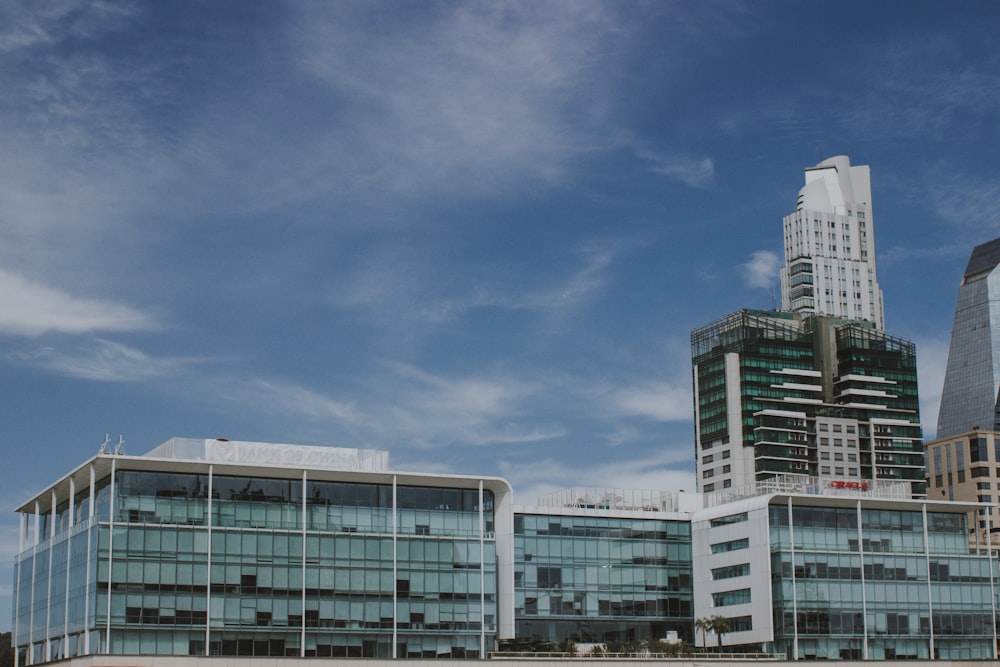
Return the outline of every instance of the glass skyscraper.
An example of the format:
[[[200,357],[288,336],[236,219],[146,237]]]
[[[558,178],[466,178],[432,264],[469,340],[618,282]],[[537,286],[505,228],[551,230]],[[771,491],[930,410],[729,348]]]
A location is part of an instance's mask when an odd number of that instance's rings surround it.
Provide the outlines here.
[[[976,528],[975,540],[990,540],[995,548],[1000,548],[1000,493],[1000,384],[1000,242],[999,238],[974,247],[964,272],[959,288],[938,417],[936,439],[927,443],[928,496],[959,500],[975,500],[985,504],[968,517]]]
[[[937,438],[945,438],[977,429],[1000,432],[1000,269],[1000,237],[974,248],[966,268],[959,288],[943,389],[938,417]]]

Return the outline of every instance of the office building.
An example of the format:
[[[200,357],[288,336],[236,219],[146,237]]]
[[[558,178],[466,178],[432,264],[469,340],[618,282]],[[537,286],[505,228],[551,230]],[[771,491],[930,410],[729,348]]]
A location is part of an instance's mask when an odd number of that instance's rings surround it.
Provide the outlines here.
[[[775,311],[742,310],[691,332],[694,392],[696,473],[700,491],[708,493],[748,487],[783,474],[857,481],[907,480],[915,497],[925,495],[925,474],[919,414],[915,348],[911,342],[887,334],[870,323]]]
[[[690,512],[701,503],[695,494],[603,489],[571,489],[538,499],[538,506],[515,506],[515,615],[517,643],[523,647],[554,645],[568,638],[581,645],[592,644],[615,646],[631,642],[667,639],[693,643],[692,565]]]
[[[785,264],[780,273],[783,310],[806,315],[810,314],[871,322],[881,330],[884,326],[883,303],[876,270],[870,175],[868,166],[851,166],[848,156],[837,156],[825,160],[814,167],[805,170],[805,185],[799,192],[795,211],[783,219]]]
[[[694,395],[696,468],[699,489],[705,493],[750,486],[779,475],[833,478],[851,481],[908,480],[915,498],[926,493],[914,344],[885,332],[882,297],[877,278],[869,167],[851,165],[848,156],[835,156],[805,170],[805,186],[799,191],[795,212],[783,218],[785,264],[781,270],[782,311],[742,310],[691,331]]]
[[[513,637],[511,488],[501,479],[390,473],[385,452],[208,440],[172,439],[143,456],[97,454],[20,507],[22,549],[15,562],[14,641],[21,666],[89,654],[306,657],[480,657],[495,649],[498,640]]]
[[[928,472],[928,497],[987,503],[975,516],[969,516],[972,543],[989,538],[994,547],[1000,544],[1000,392],[1000,269],[1000,238],[974,247],[964,271],[960,284],[938,417],[936,438],[926,444]]]
[[[996,270],[1000,262],[1000,238],[974,247],[960,283],[937,425],[937,438],[946,438],[976,429],[1000,431],[1000,270]]]
[[[729,631],[722,637],[728,647],[763,650],[792,659],[898,660],[903,659],[987,659],[995,657],[997,568],[990,550],[969,551],[965,514],[976,506],[928,500],[911,500],[905,483],[873,482],[861,489],[816,479],[812,484],[773,485],[772,490],[697,511],[692,518],[696,617],[719,614],[729,619]],[[698,645],[715,643],[699,635]]]
[[[15,560],[13,634],[18,666],[68,659],[69,664],[120,664],[115,657],[139,664],[154,657],[181,656],[188,665],[214,664],[214,656],[234,656],[249,664],[281,664],[299,658],[484,658],[499,647],[557,644],[565,640],[609,646],[650,639],[715,645],[693,629],[697,618],[722,615],[731,628],[719,642],[726,651],[756,650],[787,658],[992,658],[996,637],[997,568],[988,544],[970,550],[965,514],[982,506],[934,499],[911,500],[909,483],[789,476],[770,478],[749,489],[703,494],[618,490],[571,490],[546,497],[536,506],[514,507],[509,484],[494,478],[392,472],[385,452],[176,438],[141,456],[99,453],[20,506],[22,547]]]
[[[937,439],[926,444],[928,475],[927,498],[982,503],[974,512],[970,512],[968,519],[970,544],[974,546],[989,541],[995,551],[1000,545],[1000,460],[1000,432],[977,430]]]

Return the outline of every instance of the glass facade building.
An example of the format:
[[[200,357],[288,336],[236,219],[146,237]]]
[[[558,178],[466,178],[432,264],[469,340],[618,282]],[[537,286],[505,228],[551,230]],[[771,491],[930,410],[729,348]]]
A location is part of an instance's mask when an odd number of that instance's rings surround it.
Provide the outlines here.
[[[773,311],[743,310],[691,332],[694,392],[697,481],[702,492],[725,492],[779,476],[794,475],[855,480],[904,480],[910,483],[913,496],[925,495],[925,472],[919,411],[915,346],[911,342],[889,335],[868,323]]]
[[[892,660],[897,659],[995,659],[998,572],[995,555],[986,547],[976,551],[969,548],[965,506],[916,500],[892,500],[855,494],[856,498],[825,495],[765,495],[695,513],[693,532],[696,554],[712,544],[740,544],[740,548],[695,559],[696,613],[699,617],[720,614],[731,620],[726,643],[747,649],[760,649],[792,659]]]
[[[504,647],[544,649],[568,640],[613,646],[652,639],[715,647],[695,626],[696,619],[724,616],[730,629],[718,642],[726,650],[760,650],[797,659],[994,659],[998,584],[996,558],[988,542],[970,545],[968,516],[984,504],[911,499],[909,482],[889,479],[866,483],[797,475],[770,477],[744,494],[572,489],[541,499],[536,507],[514,507],[510,486],[501,479],[391,472],[386,458],[356,450],[176,439],[144,456],[98,454],[19,507],[21,545],[14,565],[13,636],[18,666],[89,656],[182,656],[193,664],[217,656],[266,660],[310,658],[483,658]]]
[[[413,475],[384,472],[100,455],[21,509],[23,550],[15,561],[14,642],[22,665],[88,654],[379,657],[478,657],[495,648],[497,640],[512,633],[510,558],[512,551],[508,485],[502,480]]]
[[[1000,431],[1000,269],[1000,237],[974,248],[960,284],[938,417],[936,438],[946,438],[977,429]]]
[[[579,643],[605,644],[674,637],[690,643],[693,624],[690,521],[687,516],[675,515],[668,518],[659,512],[624,512],[612,509],[583,511],[519,508],[515,518],[515,611],[516,633],[519,642],[556,643],[569,638]]]
[[[995,560],[983,554],[970,553],[965,514],[935,511],[933,506],[909,509],[854,507],[799,506],[791,500],[786,504],[779,502],[769,507],[775,642],[777,651],[807,659],[989,659],[994,657],[997,571]]]
[[[976,528],[974,541],[990,540],[994,548],[1000,548],[1000,431],[1000,269],[1000,237],[974,248],[964,272],[959,289],[941,398],[935,439],[926,445],[928,473],[928,497],[977,502],[987,504],[969,519]]]

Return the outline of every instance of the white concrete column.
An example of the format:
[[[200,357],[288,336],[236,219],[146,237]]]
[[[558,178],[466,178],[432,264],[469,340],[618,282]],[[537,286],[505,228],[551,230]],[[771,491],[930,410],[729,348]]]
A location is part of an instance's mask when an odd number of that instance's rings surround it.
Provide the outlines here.
[[[991,618],[992,618],[994,659],[1000,658],[997,647],[998,641],[997,614],[996,595],[996,582],[994,574],[994,556],[992,550],[992,539],[989,533],[991,521],[991,518],[987,518],[987,525],[986,548],[989,562],[990,582]]]
[[[48,592],[47,594],[45,624],[45,661],[52,661],[52,642],[51,638],[52,628],[50,627],[51,609],[51,604],[53,588],[53,554],[55,547],[54,537],[56,533],[57,513],[57,506],[58,498],[54,488],[50,490],[49,534],[48,537],[49,543],[47,587]]]
[[[206,616],[205,639],[205,656],[210,656],[211,630],[211,597],[212,563],[213,513],[213,500],[214,466],[209,463],[208,472],[208,489],[206,510],[207,543],[206,566],[207,570],[206,585]]]
[[[303,470],[302,482],[303,484],[302,490],[301,531],[302,542],[301,551],[301,590],[300,594],[302,618],[300,641],[300,657],[304,658],[306,650],[306,589],[307,567],[307,548],[306,543],[307,539],[306,528],[307,523],[306,498],[307,471]]]
[[[798,660],[798,643],[799,639],[798,626],[797,601],[797,592],[795,568],[795,545],[794,534],[793,505],[792,498],[790,495],[787,500],[787,506],[789,533],[790,555],[791,555],[792,591],[793,629],[793,653],[792,660]]]
[[[70,531],[66,541],[66,566],[64,616],[63,657],[67,657],[67,653],[69,644],[69,635],[68,630],[69,624],[70,576],[72,568],[72,551],[71,546],[74,538],[73,531],[75,524],[74,514],[76,489],[74,479],[70,476],[69,483],[68,518],[68,530]]]
[[[115,496],[115,479],[117,470],[116,465],[116,458],[111,458],[111,469],[109,485],[109,512],[108,569],[108,580],[106,613],[105,644],[105,654],[110,654],[110,641],[112,597],[114,532],[114,527],[116,516],[115,507],[116,503]]]
[[[930,632],[930,640],[929,647],[931,660],[935,660],[935,633],[933,613],[933,589],[931,575],[929,534],[929,530],[926,503],[922,503],[921,507],[925,556],[927,577],[928,603],[929,622]]]
[[[867,597],[866,590],[866,579],[864,571],[864,555],[865,555],[863,543],[863,515],[860,498],[856,503],[857,536],[860,564],[862,599],[863,635],[863,659],[869,659],[868,635]]]
[[[397,513],[397,476],[393,474],[392,483],[392,506],[391,510],[392,522],[392,557],[393,579],[393,614],[392,657],[398,658],[397,652],[398,636],[398,567],[397,536],[398,532]]]
[[[90,639],[91,635],[90,624],[89,605],[90,593],[89,583],[91,579],[92,569],[92,560],[90,556],[92,548],[93,518],[95,515],[95,498],[96,472],[92,462],[89,467],[89,493],[88,516],[87,539],[86,578],[88,584],[85,588],[85,603],[84,642],[83,655],[90,655]]]

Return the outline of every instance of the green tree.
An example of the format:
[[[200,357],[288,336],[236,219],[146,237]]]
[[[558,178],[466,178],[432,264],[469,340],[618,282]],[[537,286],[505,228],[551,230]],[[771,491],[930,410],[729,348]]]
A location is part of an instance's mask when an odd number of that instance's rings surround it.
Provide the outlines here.
[[[702,646],[705,647],[707,643],[707,638],[706,634],[709,629],[709,619],[704,617],[695,620],[694,625],[696,633],[700,630],[702,634],[703,641]]]
[[[708,624],[707,629],[715,634],[716,634],[719,650],[721,653],[723,635],[730,631],[730,626],[729,619],[723,616],[715,615],[707,619]]]
[[[571,638],[566,638],[557,643],[557,650],[562,653],[575,654],[577,653],[577,645],[575,640]]]
[[[0,667],[13,667],[15,663],[14,658],[15,653],[12,644],[12,636],[11,632],[8,632],[0,634]]]

